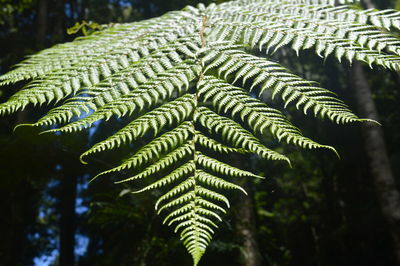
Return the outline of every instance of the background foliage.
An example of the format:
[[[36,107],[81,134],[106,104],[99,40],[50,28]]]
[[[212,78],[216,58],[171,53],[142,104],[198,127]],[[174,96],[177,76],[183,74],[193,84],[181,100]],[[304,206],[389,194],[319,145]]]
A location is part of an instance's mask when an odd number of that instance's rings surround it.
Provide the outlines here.
[[[97,156],[98,162],[83,167],[78,158],[85,148],[115,131],[118,125],[99,125],[98,129],[75,135],[37,135],[34,128],[22,128],[12,133],[15,123],[31,122],[40,117],[47,110],[29,109],[25,112],[0,119],[0,198],[2,214],[0,218],[0,265],[72,265],[71,261],[78,265],[189,265],[190,259],[170,228],[162,227],[160,218],[150,211],[154,200],[144,195],[127,195],[120,186],[114,186],[109,179],[103,178],[87,187],[87,180],[94,176],[96,166],[110,163]],[[250,226],[255,230],[263,265],[395,265],[390,238],[379,208],[371,175],[366,168],[367,160],[357,125],[337,127],[328,123],[318,126],[315,120],[300,116],[295,119],[304,124],[305,134],[337,148],[343,159],[339,160],[330,152],[322,151],[299,152],[296,148],[288,150],[294,166],[291,171],[282,165],[233,158],[255,173],[269,177],[264,181],[248,184],[254,203],[255,218]],[[0,6],[0,72],[3,73],[26,55],[59,42],[70,40],[75,36],[66,35],[66,28],[81,20],[103,23],[130,21],[157,16],[169,10],[180,9],[197,1],[170,1],[54,0],[10,1],[2,0]],[[379,68],[368,72],[368,80],[371,84],[385,134],[389,154],[395,176],[400,177],[400,154],[398,149],[400,142],[399,79],[397,75]],[[293,55],[288,50],[286,55],[278,54],[284,64],[308,79],[321,81],[323,86],[334,90],[354,109],[354,96],[351,89],[350,65],[341,65],[329,58],[321,69],[321,59],[308,52],[301,52],[299,61],[290,61]],[[240,213],[229,214],[202,261],[203,265],[243,265],[243,242],[238,230]],[[2,87],[0,98],[1,103],[21,85]],[[395,1],[375,1],[379,8],[395,8]],[[236,201],[243,202],[243,195],[237,195]],[[290,115],[296,116],[296,112],[289,111]]]

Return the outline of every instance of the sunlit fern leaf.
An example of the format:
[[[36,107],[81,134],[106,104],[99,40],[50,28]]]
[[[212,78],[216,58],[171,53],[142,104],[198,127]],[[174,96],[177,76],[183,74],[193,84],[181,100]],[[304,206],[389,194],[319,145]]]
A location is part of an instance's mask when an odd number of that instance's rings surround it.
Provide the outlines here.
[[[269,51],[275,51],[280,48],[291,43],[294,50],[298,51],[314,47],[319,56],[326,57],[333,53],[340,61],[343,56],[350,61],[357,59],[372,64],[381,65],[391,69],[398,70],[400,66],[399,58],[390,52],[397,53],[395,37],[372,27],[362,33],[359,27],[363,25],[355,22],[351,19],[343,18],[339,20],[333,18],[327,19],[325,15],[320,17],[310,16],[308,12],[304,12],[309,6],[300,7],[298,2],[292,1],[282,1],[295,8],[289,13],[284,12],[289,8],[282,9],[281,5],[277,5],[263,13],[263,9],[266,4],[261,1],[252,1],[248,5],[251,9],[246,9],[247,5],[241,6],[235,6],[212,13],[210,20],[216,20],[210,33],[210,39],[217,41],[224,41],[228,40],[234,43],[241,43]],[[368,37],[370,44],[365,47],[354,39],[355,35],[361,35],[365,38]],[[375,38],[377,32],[385,36],[384,38]],[[389,47],[388,53],[381,52],[384,47]],[[354,28],[359,32],[355,34]]]
[[[187,141],[192,133],[193,130],[190,122],[186,121],[174,129],[160,136],[153,140],[149,143],[144,146],[135,154],[120,165],[116,167],[101,173],[97,176],[126,169],[128,169],[134,166],[138,166],[160,157],[164,153],[166,153]],[[81,158],[86,155],[88,153],[84,153]]]
[[[68,69],[72,67],[77,70],[86,69],[92,69],[98,72],[94,74],[94,79],[98,79],[100,73],[108,72],[107,69],[111,70],[127,64],[140,58],[141,54],[146,54],[151,50],[155,50],[167,42],[182,36],[187,35],[194,31],[193,27],[195,23],[196,15],[189,11],[194,9],[188,9],[188,11],[176,11],[170,12],[160,17],[138,22],[123,24],[118,24],[103,31],[99,31],[92,35],[79,38],[74,42],[58,45],[34,55],[17,65],[19,67],[0,78],[5,83],[10,83],[42,76],[53,71]]]
[[[69,43],[57,45],[29,57],[0,78],[0,86],[26,80],[27,84],[6,102],[0,105],[0,114],[9,114],[23,109],[30,105],[59,104],[31,126],[48,127],[47,132],[72,132],[92,127],[96,121],[110,122],[114,118],[124,118],[126,125],[114,134],[96,144],[80,157],[89,161],[96,153],[116,149],[124,145],[132,147],[131,155],[118,165],[97,175],[93,179],[106,174],[117,176],[116,183],[124,183],[137,193],[155,189],[159,191],[155,206],[157,213],[164,216],[164,223],[173,226],[197,265],[211,240],[215,229],[230,206],[225,190],[247,192],[234,182],[238,178],[262,178],[257,175],[234,165],[223,158],[237,153],[241,156],[256,155],[264,159],[290,162],[289,158],[273,149],[263,136],[268,135],[275,138],[273,147],[280,143],[306,149],[321,148],[334,149],[303,136],[300,130],[288,118],[283,110],[292,105],[305,114],[310,111],[315,115],[339,124],[362,121],[332,92],[321,87],[318,83],[301,78],[270,58],[270,54],[285,47],[298,53],[302,50],[314,49],[316,56],[326,57],[331,55],[340,60],[357,60],[395,70],[400,68],[400,41],[389,29],[400,29],[400,13],[393,10],[360,10],[344,5],[356,2],[349,0],[237,0],[216,5],[187,7],[180,11],[170,12],[160,17],[132,23],[105,25],[102,30]],[[264,51],[266,56],[257,56]]]
[[[209,109],[205,107],[199,107],[195,115],[195,120],[200,123],[203,127],[207,128],[210,134],[217,135],[221,137],[230,145],[236,148],[240,148],[252,153],[259,155],[264,158],[274,160],[282,160],[286,161],[290,163],[289,159],[285,156],[264,146],[252,133],[245,129],[238,123],[228,118],[221,116]]]
[[[183,145],[177,148],[171,152],[162,157],[160,160],[144,169],[143,171],[136,175],[132,177],[116,182],[118,183],[140,179],[148,177],[162,170],[172,165],[172,164],[182,160],[187,156],[189,156],[193,154],[193,148],[190,142],[188,142]]]
[[[250,172],[246,171],[240,169],[221,162],[205,155],[200,152],[196,152],[196,163],[201,166],[201,167],[218,173],[224,176],[237,177],[247,177],[245,176],[253,177],[262,178]]]
[[[51,131],[64,131],[69,132],[81,130],[89,127],[95,122],[102,119],[108,120],[114,115],[121,117],[126,115],[130,115],[135,112],[139,112],[144,109],[151,108],[159,102],[171,97],[176,93],[180,94],[186,92],[189,88],[189,84],[195,77],[197,67],[191,64],[183,63],[163,72],[129,92],[129,93],[107,103],[97,110],[92,113],[88,116],[72,123],[68,124],[61,128]]]
[[[108,103],[118,99],[122,96],[127,94],[132,90],[145,83],[150,79],[155,77],[157,73],[162,72],[173,67],[173,63],[184,63],[177,54],[166,53],[161,49],[138,61],[122,71],[115,74],[105,79],[94,86],[83,90],[84,96],[72,97],[62,105],[53,109],[45,116],[38,121],[34,126],[47,125],[52,125],[56,123],[62,123],[69,122],[75,116],[79,116],[83,113],[89,114],[91,111],[95,111]],[[180,74],[180,80],[185,79],[184,72]]]
[[[313,110],[315,115],[327,116],[329,119],[338,123],[347,123],[361,120],[355,115],[354,115],[342,101],[337,99],[333,93],[328,90],[318,87],[312,82],[303,79],[291,73],[285,68],[274,62],[269,61],[266,59],[257,57],[247,53],[242,50],[238,50],[236,45],[229,48],[223,46],[219,50],[208,53],[205,57],[209,62],[206,68],[214,68],[218,69],[218,73],[226,79],[230,75],[234,76],[234,81],[241,79],[244,86],[248,79],[251,83],[249,87],[251,91],[254,87],[259,86],[259,95],[267,90],[271,90],[273,100],[275,96],[280,95],[286,106],[292,102],[295,102],[298,109],[302,106],[305,114],[309,109]]]
[[[138,193],[166,186],[166,185],[171,183],[194,171],[196,166],[194,161],[190,161],[172,171],[171,173],[160,179],[150,185],[149,185],[144,188],[134,192],[134,193]]]
[[[313,29],[317,32],[329,36],[334,36],[343,39],[347,37],[361,46],[380,51],[385,48],[392,52],[398,54],[399,52],[394,44],[398,44],[398,39],[391,34],[376,28],[371,25],[364,25],[368,18],[364,11],[350,10],[343,7],[334,7],[327,5],[316,4],[312,5],[301,5],[290,3],[290,1],[276,2],[272,1],[269,3],[261,4],[256,2],[244,6],[236,7],[241,10],[230,9],[214,11],[216,16],[232,20],[232,15],[227,14],[236,14],[236,17],[233,16],[233,22],[250,21],[254,22],[259,21],[267,21],[272,20],[277,23],[280,22],[285,25],[295,23],[296,27]],[[297,36],[293,42],[293,47],[304,48],[309,48],[316,43],[310,38]],[[255,31],[253,35],[249,30],[244,37],[245,42],[250,42],[253,47],[256,41],[261,38],[264,32],[260,29]],[[394,21],[399,20],[399,12],[394,13],[390,12],[386,15],[387,19],[370,19],[373,21],[385,21],[385,25],[392,25]],[[339,49],[336,56],[339,58],[344,55],[345,49]],[[383,23],[375,24],[376,26],[381,27]],[[329,16],[329,20],[320,19]],[[381,14],[384,18],[386,14]]]
[[[198,145],[203,146],[203,147],[216,152],[223,153],[230,153],[235,152],[240,153],[244,153],[248,152],[245,149],[237,148],[230,147],[223,144],[202,134],[199,130],[195,132],[194,140]]]
[[[152,128],[155,136],[160,130],[169,125],[170,126],[177,123],[179,124],[189,118],[193,111],[195,103],[194,96],[190,94],[187,94],[175,100],[165,104],[151,111],[136,119],[122,129],[106,140],[98,143],[93,147],[82,155],[83,156],[97,152],[112,149],[128,142],[129,143],[144,135],[149,130]]]
[[[306,137],[302,136],[300,130],[292,125],[280,111],[269,107],[257,99],[250,97],[243,89],[233,86],[226,82],[215,78],[212,76],[206,76],[199,84],[199,95],[204,94],[204,100],[213,99],[212,102],[214,107],[220,110],[223,108],[225,112],[230,111],[233,119],[237,112],[243,122],[245,122],[256,132],[264,133],[264,129],[269,128],[271,133],[280,140],[284,139],[288,143],[292,143],[304,148],[326,148],[331,149],[336,152],[333,148],[328,146],[319,144]]]

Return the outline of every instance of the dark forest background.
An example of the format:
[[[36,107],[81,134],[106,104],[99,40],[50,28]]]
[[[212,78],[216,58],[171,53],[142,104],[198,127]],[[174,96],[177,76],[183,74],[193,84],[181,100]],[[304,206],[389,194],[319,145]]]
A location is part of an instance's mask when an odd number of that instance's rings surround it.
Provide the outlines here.
[[[301,52],[298,59],[290,49],[283,49],[275,58],[298,74],[313,80],[334,91],[360,116],[378,119],[382,126],[353,124],[341,126],[309,116],[302,116],[290,109],[288,111],[296,125],[303,129],[305,134],[323,143],[335,146],[341,155],[340,161],[333,153],[325,151],[301,151],[291,146],[281,146],[293,161],[293,168],[253,158],[246,160],[232,158],[255,173],[268,177],[263,181],[241,183],[250,192],[248,197],[233,193],[233,206],[224,219],[200,265],[234,265],[359,266],[370,265],[379,266],[400,265],[400,200],[398,191],[400,174],[400,74],[376,67],[372,70],[357,63],[340,65],[333,57],[323,61],[311,51]],[[88,185],[88,180],[100,171],[112,166],[111,158],[119,158],[118,150],[98,157],[86,166],[79,162],[79,155],[97,141],[103,139],[120,126],[117,120],[99,124],[96,128],[77,134],[38,134],[40,129],[25,127],[12,131],[18,123],[34,121],[43,115],[49,107],[31,108],[17,114],[0,118],[0,266],[39,265],[97,265],[191,265],[191,259],[171,229],[161,224],[162,219],[154,213],[154,198],[151,193],[130,195],[127,187],[113,184],[110,178],[103,177]],[[197,0],[0,0],[0,74],[4,73],[26,56],[57,43],[74,40],[81,32],[69,36],[66,29],[83,20],[99,23],[121,23],[158,16],[170,10],[180,9],[187,5],[197,5]],[[369,0],[362,3],[364,7],[396,8],[396,0]],[[17,84],[0,88],[0,103],[4,101],[24,84]],[[200,1],[206,3],[223,1]]]

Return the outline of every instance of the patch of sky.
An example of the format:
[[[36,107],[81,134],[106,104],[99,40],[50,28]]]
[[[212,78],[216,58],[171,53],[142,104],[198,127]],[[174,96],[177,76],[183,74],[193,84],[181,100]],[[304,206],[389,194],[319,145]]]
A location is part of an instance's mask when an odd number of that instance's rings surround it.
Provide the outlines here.
[[[68,18],[71,18],[75,20],[78,19],[78,14],[77,12],[73,12],[72,6],[71,3],[68,2],[64,4],[64,9],[65,13]]]
[[[51,251],[50,255],[42,255],[38,257],[34,258],[33,264],[35,265],[33,266],[47,266],[54,265],[59,255],[59,253],[57,249],[55,249]]]
[[[119,1],[119,5],[122,7],[132,7],[132,1]]]
[[[63,168],[61,164],[57,164],[55,167],[56,172],[57,171],[61,171]]]
[[[90,142],[93,136],[96,132],[101,122],[99,119],[98,121],[94,122],[90,128],[89,127],[88,138]]]
[[[86,253],[89,242],[90,241],[88,237],[84,235],[80,234],[76,234],[75,237],[75,244],[74,253],[76,257],[76,260],[79,260],[79,257],[83,256]]]
[[[85,213],[89,210],[87,206],[84,205],[84,199],[82,196],[82,195],[88,188],[88,181],[90,178],[91,177],[87,174],[82,177],[82,182],[78,183],[77,186],[77,194],[75,206],[75,210],[78,215],[81,215]]]
[[[77,194],[75,206],[75,212],[76,212],[78,216],[84,214],[89,211],[88,207],[84,205],[84,201],[83,194],[88,188],[88,182],[91,178],[89,174],[85,174],[79,180],[82,182],[78,182],[77,187]],[[74,252],[76,257],[76,261],[78,261],[79,257],[83,256],[86,252],[89,244],[90,239],[86,236],[85,235],[80,233],[76,233],[75,236],[75,245]]]

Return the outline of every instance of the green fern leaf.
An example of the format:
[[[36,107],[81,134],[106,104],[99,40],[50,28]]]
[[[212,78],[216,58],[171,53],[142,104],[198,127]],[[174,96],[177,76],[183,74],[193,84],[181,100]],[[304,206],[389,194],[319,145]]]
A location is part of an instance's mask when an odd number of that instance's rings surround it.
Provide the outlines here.
[[[230,206],[225,190],[247,192],[233,181],[237,178],[263,178],[217,158],[236,153],[257,155],[263,159],[290,162],[288,157],[268,147],[260,135],[269,135],[279,141],[305,149],[326,148],[336,152],[334,148],[317,142],[302,135],[301,130],[289,121],[283,110],[292,104],[304,114],[308,112],[339,124],[366,121],[359,118],[332,92],[319,86],[316,82],[305,80],[271,59],[270,54],[285,49],[292,49],[297,53],[306,49],[314,49],[316,56],[326,57],[332,55],[339,60],[357,60],[395,70],[400,69],[400,40],[389,30],[400,29],[400,13],[392,10],[355,10],[346,5],[336,5],[334,0],[238,0],[216,5],[190,7],[148,20],[104,27],[90,35],[78,38],[72,42],[54,46],[28,58],[0,78],[0,86],[26,80],[26,85],[6,102],[0,104],[0,114],[7,114],[22,110],[30,105],[59,104],[31,126],[47,127],[47,132],[73,132],[92,127],[96,121],[108,121],[121,117],[128,121],[127,125],[111,136],[90,148],[81,157],[89,160],[96,153],[116,149],[124,145],[132,145],[135,152],[118,165],[97,175],[119,175],[118,183],[141,188],[133,193],[157,189],[162,195],[154,202],[157,214],[165,215],[164,223],[173,226],[197,265],[213,237],[214,231]],[[277,109],[262,101],[267,98]],[[266,56],[260,56],[256,49],[265,52]],[[349,0],[341,0],[342,4],[356,2]]]

